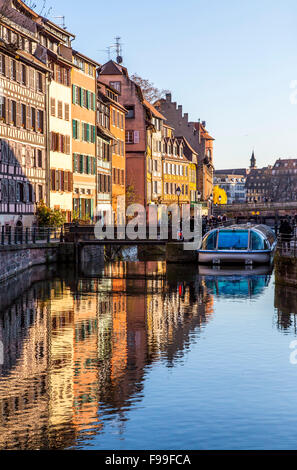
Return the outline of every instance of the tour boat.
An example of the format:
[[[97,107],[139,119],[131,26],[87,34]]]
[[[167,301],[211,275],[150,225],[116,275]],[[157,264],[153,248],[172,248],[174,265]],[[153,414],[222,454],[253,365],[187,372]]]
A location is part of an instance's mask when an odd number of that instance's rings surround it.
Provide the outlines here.
[[[249,224],[245,225],[235,225],[228,227],[222,227],[209,231],[203,239],[201,248],[198,252],[199,263],[208,264],[242,263],[250,265],[255,264],[268,264],[273,262],[274,255],[277,243],[277,239],[275,234],[270,227],[263,225],[256,225]]]

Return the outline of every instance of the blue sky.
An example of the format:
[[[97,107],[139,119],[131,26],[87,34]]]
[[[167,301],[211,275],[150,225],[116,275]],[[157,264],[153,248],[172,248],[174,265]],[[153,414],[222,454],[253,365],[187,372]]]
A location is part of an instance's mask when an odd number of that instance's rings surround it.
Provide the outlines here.
[[[235,0],[183,0],[153,0],[142,2],[136,0],[104,2],[96,0],[47,0],[47,5],[52,8],[50,17],[65,15],[67,28],[76,35],[75,48],[103,64],[108,58],[104,50],[113,43],[116,35],[122,37],[124,62],[130,73],[136,72],[159,87],[171,90],[175,102],[181,104],[192,120],[205,120],[209,131],[215,138],[215,164],[217,168],[248,166],[250,156],[254,147],[258,166],[270,165],[278,158],[297,158],[297,105],[292,103],[290,97],[294,90],[289,86],[297,77],[297,0],[268,0],[239,2]],[[297,104],[297,85],[295,99]],[[40,5],[42,0],[36,1]]]

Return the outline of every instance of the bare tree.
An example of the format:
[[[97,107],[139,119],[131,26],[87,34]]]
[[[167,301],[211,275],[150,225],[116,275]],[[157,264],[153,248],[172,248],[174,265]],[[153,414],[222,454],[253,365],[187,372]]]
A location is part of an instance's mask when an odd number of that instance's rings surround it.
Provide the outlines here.
[[[129,77],[138,85],[141,87],[143,94],[145,98],[148,102],[153,103],[158,100],[165,97],[166,94],[169,93],[169,90],[162,89],[162,90],[157,88],[153,83],[146,79],[141,78],[140,76],[135,73]]]

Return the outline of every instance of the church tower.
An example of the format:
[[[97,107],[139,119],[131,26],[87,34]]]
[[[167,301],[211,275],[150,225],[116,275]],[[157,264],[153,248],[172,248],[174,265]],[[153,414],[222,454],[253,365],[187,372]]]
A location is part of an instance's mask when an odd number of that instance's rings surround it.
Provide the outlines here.
[[[257,168],[256,164],[256,160],[255,155],[253,150],[252,156],[250,162],[250,169],[255,169]]]

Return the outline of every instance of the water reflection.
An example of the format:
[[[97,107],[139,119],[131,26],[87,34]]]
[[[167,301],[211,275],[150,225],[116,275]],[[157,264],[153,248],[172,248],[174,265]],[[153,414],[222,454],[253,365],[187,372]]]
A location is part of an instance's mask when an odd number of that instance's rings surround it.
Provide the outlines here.
[[[131,407],[143,397],[143,389],[147,371],[157,362],[163,362],[168,367],[173,367],[182,361],[185,354],[190,348],[193,335],[197,338],[214,316],[214,296],[258,297],[269,282],[270,273],[259,273],[255,276],[248,272],[236,276],[226,273],[198,272],[196,268],[168,266],[164,262],[152,261],[145,263],[121,262],[104,266],[97,277],[76,278],[74,274],[69,273],[61,278],[55,273],[44,272],[44,281],[36,282],[20,296],[16,295],[17,300],[10,299],[11,305],[7,306],[1,298],[2,311],[0,318],[0,339],[4,344],[4,363],[0,368],[0,449],[26,449],[67,448],[79,445],[86,445],[93,435],[103,433],[107,422],[116,415],[121,427],[127,421]],[[32,280],[41,279],[39,271]]]
[[[297,335],[297,324],[296,320],[297,310],[297,301],[296,288],[292,287],[276,285],[275,288],[275,306],[277,313],[277,327],[284,332],[288,332],[289,333],[293,331]]]
[[[231,298],[241,299],[256,298],[263,293],[270,283],[273,268],[265,266],[252,268],[248,267],[239,269],[229,268],[216,268],[200,267],[199,271],[204,277],[208,290],[217,297]]]

